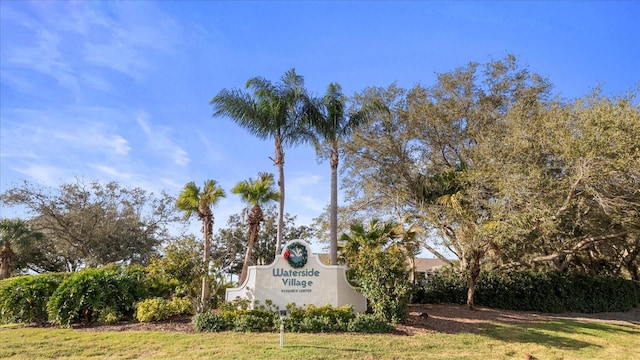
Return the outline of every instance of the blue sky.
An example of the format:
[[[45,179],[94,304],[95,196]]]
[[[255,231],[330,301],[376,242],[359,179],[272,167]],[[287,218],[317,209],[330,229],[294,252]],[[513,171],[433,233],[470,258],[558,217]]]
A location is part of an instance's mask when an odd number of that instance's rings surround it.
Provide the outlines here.
[[[228,119],[211,117],[210,99],[221,89],[243,87],[246,80],[257,75],[275,81],[291,67],[304,77],[309,91],[322,94],[330,82],[338,81],[348,95],[370,86],[387,86],[393,82],[403,87],[432,84],[437,73],[446,72],[471,61],[484,62],[513,53],[524,66],[552,80],[555,93],[569,99],[584,95],[599,84],[607,95],[619,95],[640,83],[640,1],[577,2],[417,2],[401,1],[305,2],[107,1],[4,1],[0,2],[0,189],[2,193],[22,179],[51,186],[79,177],[109,181],[177,195],[184,184],[192,180],[201,185],[207,179],[215,179],[228,191],[234,184],[265,171],[278,173],[269,158],[273,151],[272,141],[259,141]],[[329,164],[317,162],[313,149],[303,146],[286,150],[286,211],[298,216],[298,224],[306,224],[319,215],[329,200]],[[237,196],[230,194],[216,208],[216,228],[244,207]],[[15,210],[2,208],[0,217],[16,216]]]

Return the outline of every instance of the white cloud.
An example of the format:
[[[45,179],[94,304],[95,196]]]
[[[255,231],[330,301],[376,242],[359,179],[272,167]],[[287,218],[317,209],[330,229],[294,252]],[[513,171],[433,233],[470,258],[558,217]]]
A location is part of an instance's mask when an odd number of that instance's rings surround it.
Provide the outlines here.
[[[114,71],[139,82],[146,77],[158,57],[171,53],[180,45],[183,32],[179,23],[163,12],[154,3],[140,2],[123,4],[113,3],[104,3],[99,7],[93,2],[22,2],[2,5],[3,35],[7,27],[12,26],[11,36],[3,36],[2,43],[2,67],[14,70],[20,69],[43,74],[55,80],[60,87],[71,91],[76,99],[80,99],[87,89],[106,91],[114,89],[114,84],[110,83],[106,71]],[[29,73],[19,74],[14,73],[11,79],[4,79],[4,74],[2,81],[14,85],[19,90],[33,93],[41,89],[27,85],[34,82]]]
[[[76,125],[71,129],[41,129],[39,132],[50,139],[44,141],[51,141],[62,140],[58,144],[65,144],[73,148],[80,148],[84,151],[103,153],[106,156],[117,155],[123,156],[128,154],[131,149],[127,140],[117,134],[108,134],[109,131],[103,123],[87,121],[82,121],[73,125]]]
[[[106,32],[110,35],[104,37],[104,41],[86,41],[83,50],[84,61],[92,65],[107,68],[121,73],[139,81],[151,67],[150,55],[169,52],[179,43],[178,39],[181,35],[181,30],[177,22],[156,8],[154,4],[138,2],[140,3],[129,3],[124,6],[115,3],[111,3],[112,16],[108,18],[94,13],[94,24],[97,25],[95,31]]]
[[[111,142],[106,144],[111,146],[113,151],[118,154],[121,155],[127,155],[128,153],[131,149],[128,144],[127,140],[118,135],[112,135],[110,141]]]
[[[190,161],[189,154],[182,148],[174,143],[170,136],[171,129],[167,127],[157,126],[152,128],[147,119],[149,116],[146,112],[142,111],[136,115],[136,121],[147,137],[147,143],[149,147],[163,156],[171,158],[174,164],[183,167],[187,166]]]
[[[305,210],[310,210],[319,214],[322,212],[329,199],[324,195],[329,193],[329,184],[326,184],[326,189],[322,188],[325,184],[320,182],[322,177],[319,175],[308,173],[303,173],[299,175],[296,175],[289,180],[285,177],[285,185],[286,197],[285,201],[289,201],[298,206],[302,206]],[[286,168],[285,170],[285,175],[286,177]],[[295,214],[301,216],[301,214]]]
[[[96,165],[91,166],[95,169],[101,173],[105,174],[113,178],[116,178],[122,180],[127,180],[131,179],[132,175],[129,173],[123,172],[113,167],[109,166],[96,164]]]
[[[39,29],[35,35],[35,44],[32,46],[19,46],[13,47],[7,60],[8,63],[21,68],[28,68],[54,78],[62,87],[72,90],[76,95],[80,95],[80,87],[74,71],[59,49],[61,41],[60,35],[45,29]]]
[[[50,186],[56,186],[60,184],[60,182],[66,180],[69,176],[68,172],[66,169],[56,166],[40,163],[28,163],[22,167],[18,167],[11,169],[30,178],[43,185]]]

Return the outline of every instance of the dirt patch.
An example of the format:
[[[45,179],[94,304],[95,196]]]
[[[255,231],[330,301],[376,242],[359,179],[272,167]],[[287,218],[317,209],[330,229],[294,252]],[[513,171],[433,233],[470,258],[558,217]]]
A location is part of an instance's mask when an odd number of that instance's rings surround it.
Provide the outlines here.
[[[191,322],[191,316],[173,318],[169,320],[156,322],[145,322],[143,323],[134,321],[120,322],[110,325],[77,325],[72,328],[82,331],[96,331],[100,332],[105,331],[111,331],[115,332],[126,331],[147,331],[170,332],[192,333],[196,333],[195,329]]]
[[[640,325],[640,308],[627,312],[586,314],[578,313],[549,314],[504,310],[479,307],[475,310],[470,310],[465,305],[450,304],[410,305],[407,323],[397,326],[397,334],[412,335],[422,333],[447,333],[452,334],[465,332],[470,333],[478,332],[484,324],[521,324],[541,322],[557,319],[562,319],[580,322],[597,322],[624,325]],[[73,328],[82,331],[149,331],[195,333],[190,317],[182,317],[165,321],[149,323],[123,322],[112,325],[92,326],[78,326]]]
[[[517,324],[541,322],[556,319],[563,319],[581,322],[598,322],[623,325],[640,325],[640,308],[627,312],[603,313],[592,314],[572,313],[552,314],[494,309],[483,307],[478,307],[474,310],[470,310],[467,306],[454,304],[435,304],[433,305],[411,305],[409,309],[409,317],[406,325],[398,325],[398,330],[410,334],[426,332],[443,333],[478,332],[483,324]]]

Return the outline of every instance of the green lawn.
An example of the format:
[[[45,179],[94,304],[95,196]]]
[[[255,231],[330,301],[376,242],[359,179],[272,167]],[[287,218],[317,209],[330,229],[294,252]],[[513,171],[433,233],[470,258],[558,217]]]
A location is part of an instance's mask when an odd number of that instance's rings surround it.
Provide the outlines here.
[[[479,334],[423,334],[411,336],[395,335],[330,334],[285,334],[285,345],[282,350],[279,346],[279,333],[210,333],[192,334],[161,332],[97,332],[68,329],[23,327],[16,325],[0,327],[0,358],[23,359],[33,360],[38,359],[201,359],[210,358],[233,359],[523,359],[527,353],[541,359],[637,359],[640,346],[640,325],[626,326],[592,323],[586,324],[561,320],[542,323],[534,323],[526,325],[486,325]]]

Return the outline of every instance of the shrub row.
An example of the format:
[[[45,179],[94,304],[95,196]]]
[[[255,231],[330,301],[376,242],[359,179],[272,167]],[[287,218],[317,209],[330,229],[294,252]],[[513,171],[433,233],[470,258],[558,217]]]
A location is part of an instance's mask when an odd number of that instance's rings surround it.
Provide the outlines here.
[[[292,303],[286,307],[288,315],[283,319],[285,330],[293,332],[338,332],[342,331],[376,333],[385,333],[393,331],[394,327],[377,316],[369,314],[354,314],[352,306],[333,307],[329,305],[318,307],[313,306],[297,307]],[[226,309],[216,313],[210,312],[195,315],[192,320],[194,327],[197,331],[204,331],[215,332],[227,330],[245,332],[260,332],[278,330],[281,320],[279,314],[270,309],[262,308],[254,309]]]
[[[197,331],[202,331],[215,332],[228,330],[242,332],[261,332],[273,330],[278,318],[276,313],[262,309],[237,309],[235,310],[223,310],[218,313],[208,312],[196,314],[192,319],[192,323]]]
[[[47,309],[46,305],[48,300],[68,274],[47,274],[43,275],[35,276],[28,275],[10,278],[0,281],[0,323],[45,323],[48,319]]]
[[[47,303],[47,312],[49,316],[49,320],[55,324],[68,326],[72,323],[90,323],[97,322],[110,324],[127,317],[131,317],[135,310],[134,304],[139,300],[144,299],[148,294],[143,284],[144,275],[136,271],[129,271],[115,268],[109,268],[87,269],[77,273],[72,274],[60,284]]]
[[[112,266],[108,267],[87,269],[76,273],[58,274],[29,275],[3,280],[0,284],[0,322],[6,323],[13,322],[29,323],[50,321],[55,324],[67,326],[73,323],[112,323],[122,319],[133,317],[136,302],[154,295],[153,280],[148,278],[143,268],[139,267],[123,268]]]
[[[478,305],[511,310],[536,311],[556,313],[563,312],[580,312],[585,313],[627,311],[640,305],[640,285],[632,281],[616,277],[595,275],[573,272],[564,273],[551,271],[542,272],[527,270],[493,271],[483,273],[476,289],[474,303]],[[443,270],[430,275],[418,290],[415,298],[417,302],[430,303],[466,303],[467,275],[449,270]]]

